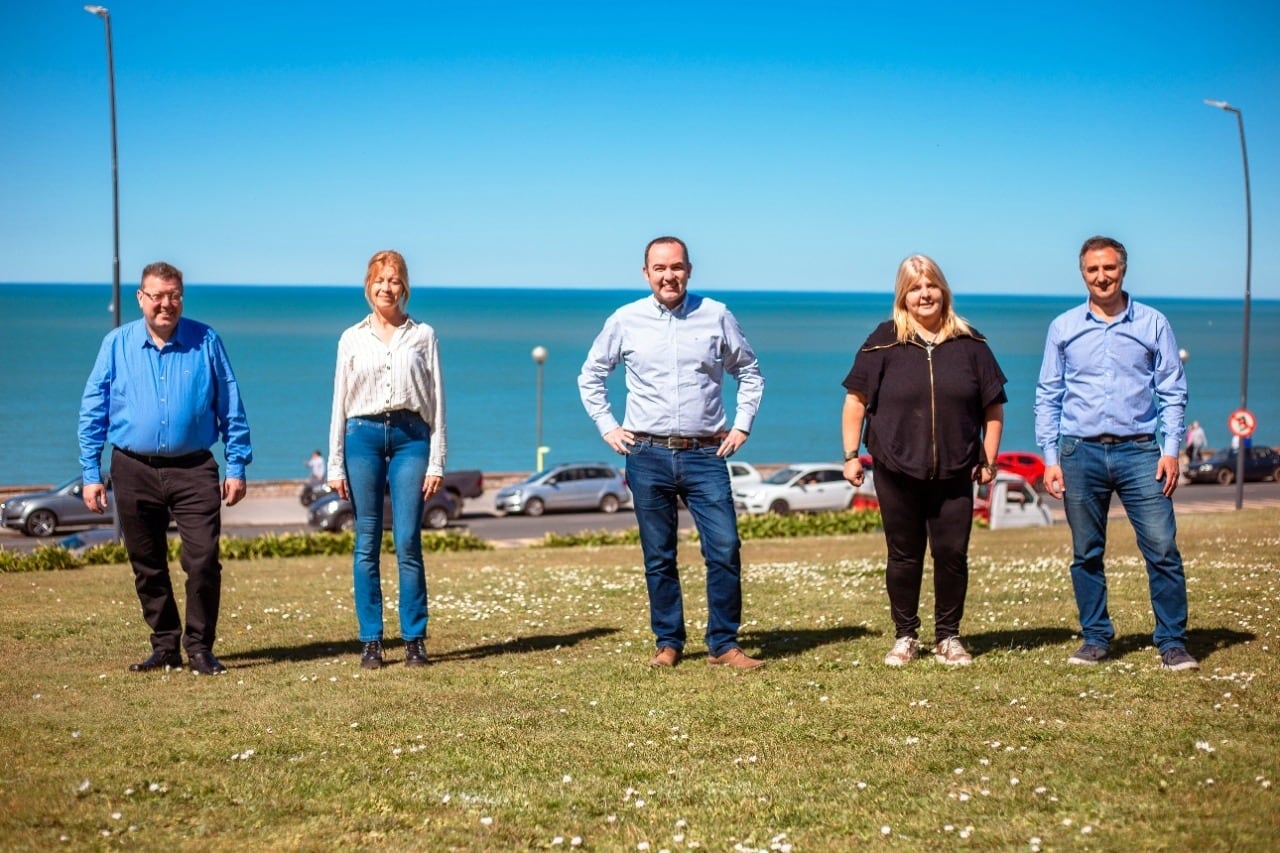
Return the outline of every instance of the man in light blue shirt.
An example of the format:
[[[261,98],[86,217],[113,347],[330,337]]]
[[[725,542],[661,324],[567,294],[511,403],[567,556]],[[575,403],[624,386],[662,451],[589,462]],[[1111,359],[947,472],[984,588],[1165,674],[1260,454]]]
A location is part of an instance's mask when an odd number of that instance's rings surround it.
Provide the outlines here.
[[[1124,246],[1110,237],[1090,237],[1080,251],[1080,269],[1088,290],[1088,302],[1057,317],[1049,327],[1036,394],[1035,413],[1036,436],[1046,461],[1044,481],[1050,494],[1063,500],[1073,542],[1072,579],[1084,644],[1068,658],[1068,663],[1090,665],[1107,658],[1115,630],[1108,612],[1104,558],[1108,513],[1112,494],[1118,495],[1134,530],[1148,570],[1151,601],[1156,623],[1154,640],[1166,670],[1198,670],[1198,662],[1186,651],[1187,595],[1182,559],[1177,548],[1172,496],[1177,486],[1187,393],[1186,381],[1172,329],[1163,314],[1130,298],[1122,288],[1128,260]]]
[[[249,430],[237,383],[221,339],[209,326],[183,317],[183,273],[161,261],[145,268],[137,298],[143,317],[106,335],[83,393],[79,420],[79,440],[84,502],[91,511],[102,513],[107,505],[99,459],[106,444],[112,445],[111,471],[116,508],[145,620],[151,628],[152,656],[128,668],[136,673],[182,667],[179,643],[186,649],[191,668],[200,675],[217,675],[226,671],[212,653],[220,604],[221,565],[218,557],[222,501],[232,506],[246,495],[245,466],[253,460]],[[186,575],[186,631],[177,609],[168,567],[167,529],[172,518],[183,543],[181,562]],[[209,448],[220,440],[225,448],[227,479],[220,485],[218,466]]]
[[[686,638],[681,590],[677,564],[678,500],[684,499],[698,529],[707,570],[708,621],[705,635],[709,664],[752,670],[764,664],[741,651],[737,636],[741,621],[741,560],[734,505],[726,461],[748,439],[765,385],[754,354],[734,317],[722,303],[686,292],[692,269],[686,245],[676,237],[658,237],[646,246],[643,272],[653,293],[615,311],[595,340],[579,375],[580,398],[607,444],[626,459],[626,474],[633,497],[645,563],[652,627],[658,648],[649,665],[672,668],[682,659]],[[624,422],[619,424],[609,406],[606,381],[619,363],[624,367],[627,392]],[[726,374],[738,382],[737,405],[731,422],[722,399]]]

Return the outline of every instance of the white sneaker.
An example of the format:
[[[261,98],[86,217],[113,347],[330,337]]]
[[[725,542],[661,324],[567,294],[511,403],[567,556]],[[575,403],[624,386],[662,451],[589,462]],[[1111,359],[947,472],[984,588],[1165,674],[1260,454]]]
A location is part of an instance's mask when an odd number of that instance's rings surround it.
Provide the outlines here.
[[[915,638],[907,637],[900,637],[895,641],[894,645],[884,660],[885,665],[893,667],[901,667],[908,663],[918,655],[919,643]]]
[[[966,666],[972,664],[972,656],[965,650],[958,637],[950,637],[937,644],[933,650],[934,658],[937,663],[953,666]]]

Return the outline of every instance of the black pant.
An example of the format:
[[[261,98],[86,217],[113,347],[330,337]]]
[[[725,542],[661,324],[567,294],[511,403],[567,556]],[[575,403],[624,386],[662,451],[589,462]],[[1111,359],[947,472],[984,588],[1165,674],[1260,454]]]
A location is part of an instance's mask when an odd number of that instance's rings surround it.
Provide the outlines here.
[[[972,525],[973,483],[970,479],[921,480],[878,466],[874,470],[874,484],[880,505],[888,551],[886,583],[897,638],[906,637],[916,638],[921,624],[918,614],[926,540],[934,557],[935,643],[959,635],[959,625],[963,616],[968,577],[967,552]]]
[[[114,498],[124,540],[134,572],[136,588],[145,620],[152,630],[151,640],[154,651],[177,652],[180,640],[188,655],[211,651],[215,640],[221,590],[221,566],[218,555],[221,520],[221,492],[218,467],[213,455],[207,452],[173,461],[143,461],[116,450],[112,453],[111,468]],[[180,619],[169,572],[167,530],[172,517],[182,542],[181,566],[186,574],[186,631]]]

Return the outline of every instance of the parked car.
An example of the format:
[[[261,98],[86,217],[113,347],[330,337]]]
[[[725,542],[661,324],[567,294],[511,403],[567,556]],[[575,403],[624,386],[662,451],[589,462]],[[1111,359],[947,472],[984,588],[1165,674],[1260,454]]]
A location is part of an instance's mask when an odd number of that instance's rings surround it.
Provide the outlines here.
[[[454,501],[454,520],[460,516],[465,499],[481,497],[484,489],[483,472],[478,470],[447,471],[444,476],[443,489],[449,492]],[[322,497],[333,493],[333,489],[325,482],[315,484],[309,483],[303,485],[300,495],[300,501],[303,506],[310,506]]]
[[[728,466],[732,488],[763,482],[763,478],[759,471],[749,463],[734,461],[728,461]]]
[[[316,500],[308,510],[308,524],[329,532],[355,530],[355,513],[353,504],[333,492]],[[425,502],[421,527],[437,530],[445,528],[455,515],[456,505],[450,492],[442,489]],[[392,525],[391,500],[389,492],[384,500],[383,515],[383,530],[390,530]]]
[[[1033,489],[1041,488],[1046,465],[1042,457],[1034,453],[1023,451],[1009,451],[998,453],[995,462],[999,470],[1008,472],[1018,475],[1027,481]]]
[[[1052,526],[1053,522],[1052,513],[1041,499],[1039,494],[1026,479],[1016,474],[1000,471],[991,483],[975,486],[974,519],[980,518],[986,521],[991,530],[1022,527]]]
[[[572,463],[559,465],[541,472],[534,473],[521,483],[501,489],[495,497],[495,508],[500,513],[521,513],[536,517],[549,510],[587,510],[596,509],[610,514],[631,501],[632,497],[623,473],[607,463]]]
[[[82,497],[83,486],[81,477],[77,476],[48,491],[15,496],[0,503],[0,522],[5,527],[17,530],[28,536],[45,537],[60,529],[78,527],[111,526],[114,520],[114,502],[108,478],[107,485],[107,506],[103,514],[94,513],[85,506]]]
[[[1208,459],[1189,465],[1186,473],[1191,483],[1211,483],[1229,484],[1235,482],[1238,456],[1234,449],[1217,451]],[[1244,477],[1245,481],[1269,480],[1280,482],[1280,454],[1274,448],[1267,446],[1248,447],[1248,454],[1245,458],[1245,466]]]
[[[734,487],[735,506],[739,511],[754,514],[769,512],[784,514],[794,511],[823,511],[847,509],[851,507],[855,494],[854,486],[844,479],[842,465],[828,463],[790,464],[757,484]]]

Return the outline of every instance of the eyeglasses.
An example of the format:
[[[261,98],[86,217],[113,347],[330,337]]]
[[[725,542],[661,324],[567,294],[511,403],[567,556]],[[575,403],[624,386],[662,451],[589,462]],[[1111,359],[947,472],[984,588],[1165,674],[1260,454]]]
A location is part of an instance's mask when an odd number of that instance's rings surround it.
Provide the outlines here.
[[[375,286],[380,285],[387,285],[395,288],[404,287],[404,281],[398,277],[394,277],[389,279],[380,278],[376,279],[371,283]]]
[[[182,293],[165,292],[161,293],[151,293],[140,289],[140,293],[148,298],[152,303],[156,304],[167,303],[175,305],[181,304],[183,300]]]

